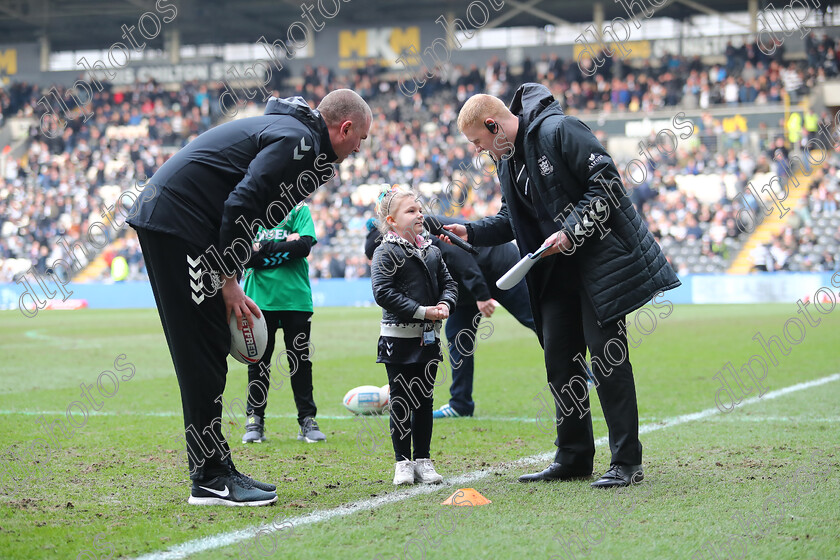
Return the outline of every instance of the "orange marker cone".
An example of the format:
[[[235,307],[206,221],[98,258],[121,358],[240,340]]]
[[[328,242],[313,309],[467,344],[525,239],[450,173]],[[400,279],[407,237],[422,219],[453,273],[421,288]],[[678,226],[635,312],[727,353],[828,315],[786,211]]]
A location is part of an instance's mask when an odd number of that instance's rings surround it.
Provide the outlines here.
[[[441,505],[470,506],[475,506],[484,505],[492,503],[489,499],[485,498],[482,494],[472,488],[462,488],[453,493],[448,499],[441,503]]]

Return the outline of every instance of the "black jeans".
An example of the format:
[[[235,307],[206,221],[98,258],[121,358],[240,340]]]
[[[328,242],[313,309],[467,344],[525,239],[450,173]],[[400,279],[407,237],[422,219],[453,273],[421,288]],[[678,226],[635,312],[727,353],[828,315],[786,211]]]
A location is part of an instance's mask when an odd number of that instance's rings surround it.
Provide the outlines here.
[[[414,453],[412,459],[430,458],[430,446],[433,423],[433,393],[438,361],[434,360],[427,363],[405,364],[385,364],[390,386],[390,395],[389,400],[391,437],[397,462],[412,458],[411,445],[413,440]]]
[[[290,379],[293,394],[298,414],[298,423],[302,424],[304,418],[317,415],[317,409],[313,397],[312,371],[310,338],[312,313],[301,311],[279,311],[263,310],[267,324],[268,340],[264,355],[259,362],[248,366],[248,381],[247,414],[264,417],[270,385],[270,368],[274,352],[277,329],[282,328],[285,347],[287,370],[283,364],[281,355],[277,356],[276,365],[281,375]],[[279,389],[284,381],[275,381],[274,389]]]

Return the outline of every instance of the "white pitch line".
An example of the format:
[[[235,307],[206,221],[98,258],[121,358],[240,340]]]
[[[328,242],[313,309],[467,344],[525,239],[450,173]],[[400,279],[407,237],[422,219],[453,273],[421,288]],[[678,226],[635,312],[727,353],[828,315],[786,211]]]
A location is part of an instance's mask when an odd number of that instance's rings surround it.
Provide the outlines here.
[[[817,417],[800,415],[791,416],[734,415],[736,416],[724,416],[728,421],[743,422],[761,422],[766,421],[836,423],[840,421],[840,417]],[[121,417],[128,416],[178,418],[182,417],[182,412],[168,411],[88,411],[89,416]],[[459,421],[469,420],[503,422],[536,423],[536,417],[507,417],[485,416],[472,416]],[[0,415],[47,416],[64,416],[65,412],[57,411],[8,410],[0,409]],[[354,420],[358,416],[350,416],[320,415],[317,419],[336,420]],[[296,414],[291,413],[279,414],[267,413],[265,417],[283,419],[297,418]],[[667,420],[659,417],[640,417],[639,420],[654,423]],[[602,417],[593,417],[592,421],[601,423],[605,421]]]
[[[743,423],[754,423],[777,422],[788,423],[792,422],[805,423],[840,423],[840,416],[832,416],[820,417],[803,415],[789,416],[750,415],[744,414],[740,414],[733,416],[724,416],[719,419],[721,421]]]
[[[175,411],[88,411],[89,416],[104,416],[108,417],[129,416],[154,417],[173,417],[182,418],[184,413]],[[0,415],[47,416],[65,416],[65,411],[47,411],[15,410],[1,409]],[[469,418],[473,420],[484,421],[516,422],[525,423],[535,423],[537,418],[519,417],[474,416]],[[341,416],[319,415],[317,419],[338,420],[353,420],[357,416]],[[297,414],[275,414],[267,413],[266,418],[297,418]],[[604,422],[603,418],[592,418],[596,422]],[[640,418],[640,420],[651,420],[654,418]]]
[[[288,522],[295,526],[318,523],[335,518],[400,502],[416,496],[436,492],[442,487],[459,487],[471,484],[490,475],[492,470],[470,472],[445,479],[444,484],[435,486],[431,485],[414,487],[408,490],[394,492],[378,498],[361,500],[326,510],[317,510],[305,515],[283,519],[284,524]],[[259,530],[266,534],[277,530],[269,524],[229,532],[210,537],[204,537],[176,545],[164,551],[147,554],[137,558],[137,560],[172,560],[184,558],[194,554],[231,545],[241,541],[254,538]],[[761,401],[774,399],[795,392],[840,380],[840,372],[815,380],[801,383],[766,393],[762,398],[754,397],[744,400],[738,408]],[[659,422],[640,426],[639,433],[643,434],[720,414],[719,408],[710,408],[698,412],[665,419]],[[555,457],[554,451],[523,458],[500,466],[508,469],[513,466],[544,462]],[[608,443],[608,437],[600,437],[595,442],[596,447]]]
[[[111,417],[130,416],[153,417],[163,417],[182,418],[184,413],[173,411],[88,411],[89,416],[102,416]],[[49,416],[63,416],[67,413],[63,411],[42,411],[20,410],[0,410],[0,415]],[[319,415],[317,419],[344,420],[348,420],[354,418],[351,416],[323,416]],[[269,414],[265,414],[267,418],[297,418],[297,414]],[[223,418],[230,418],[226,413]]]

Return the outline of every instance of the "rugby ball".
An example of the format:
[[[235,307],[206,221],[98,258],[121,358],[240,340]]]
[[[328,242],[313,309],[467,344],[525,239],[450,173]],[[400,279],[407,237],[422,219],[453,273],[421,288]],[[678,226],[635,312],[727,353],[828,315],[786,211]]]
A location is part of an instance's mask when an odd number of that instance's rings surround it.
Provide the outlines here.
[[[383,408],[385,408],[389,405],[390,389],[388,383],[380,388],[380,398],[383,403]]]
[[[378,414],[382,413],[387,403],[387,394],[383,400],[383,395],[381,389],[375,386],[361,386],[350,390],[344,395],[343,402],[345,408],[357,415]]]
[[[254,364],[258,362],[264,354],[267,344],[268,335],[266,323],[263,312],[259,318],[252,314],[254,324],[252,329],[245,316],[242,317],[242,329],[237,328],[237,319],[234,311],[232,312],[229,323],[231,338],[230,355],[239,362],[246,364]]]

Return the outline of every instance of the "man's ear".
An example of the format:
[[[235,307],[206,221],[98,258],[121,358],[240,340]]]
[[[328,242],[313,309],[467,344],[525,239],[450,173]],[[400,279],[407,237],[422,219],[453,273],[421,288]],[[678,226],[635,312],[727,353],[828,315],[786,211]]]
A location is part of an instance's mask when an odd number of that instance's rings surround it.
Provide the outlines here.
[[[352,125],[352,121],[345,121],[341,126],[341,131],[344,135],[348,135],[349,134],[349,130]]]

